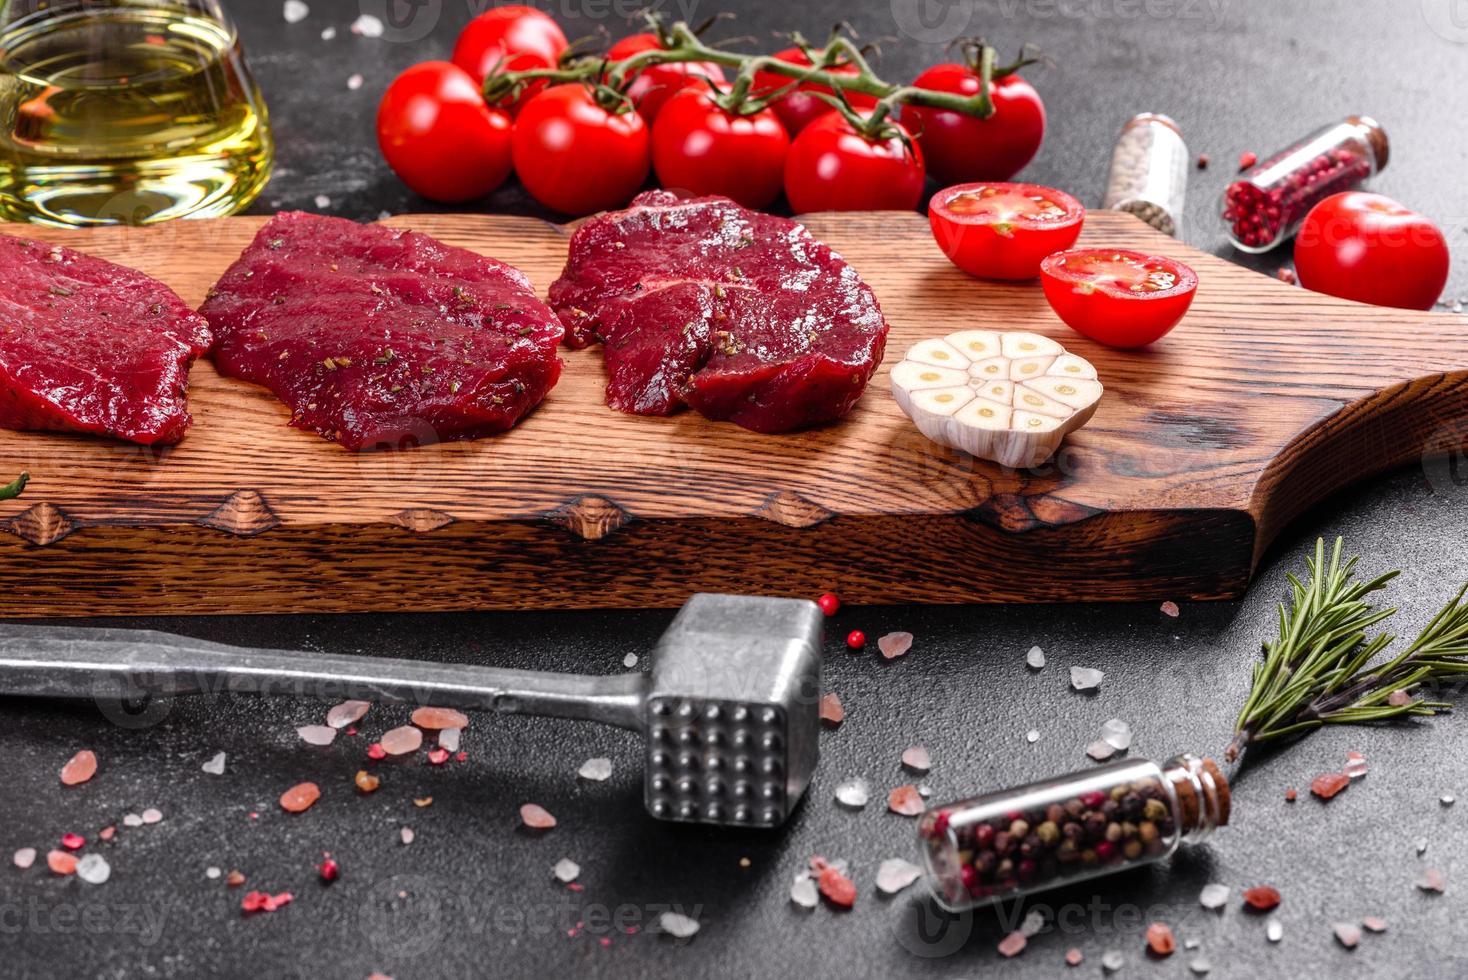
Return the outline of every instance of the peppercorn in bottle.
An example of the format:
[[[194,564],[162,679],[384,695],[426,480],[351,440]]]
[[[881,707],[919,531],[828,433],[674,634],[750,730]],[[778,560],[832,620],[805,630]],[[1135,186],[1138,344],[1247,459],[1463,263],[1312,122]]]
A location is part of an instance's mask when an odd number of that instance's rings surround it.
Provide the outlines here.
[[[943,907],[958,911],[1157,861],[1170,856],[1182,842],[1197,843],[1228,822],[1230,806],[1229,784],[1214,761],[1183,754],[1160,764],[1145,759],[1127,760],[927,810],[919,822],[918,834],[931,889]]]

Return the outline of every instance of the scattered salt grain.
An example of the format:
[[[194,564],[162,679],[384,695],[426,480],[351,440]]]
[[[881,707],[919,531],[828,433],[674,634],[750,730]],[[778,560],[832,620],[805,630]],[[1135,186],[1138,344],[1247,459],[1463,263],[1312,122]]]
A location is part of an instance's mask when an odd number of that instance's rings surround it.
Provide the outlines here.
[[[1209,883],[1200,891],[1199,902],[1205,909],[1216,910],[1223,908],[1229,902],[1230,892],[1229,886],[1218,883]]]
[[[355,723],[365,716],[371,706],[371,702],[360,700],[348,700],[334,706],[328,711],[326,720],[327,724],[334,728],[344,728]]]
[[[1414,843],[1415,850],[1417,855],[1420,856],[1425,853],[1428,847],[1428,841],[1426,837],[1419,837]]]
[[[1104,723],[1101,728],[1101,739],[1118,751],[1125,751],[1129,749],[1133,740],[1133,733],[1128,723],[1118,718],[1113,718]]]
[[[332,41],[337,35],[337,29],[333,26],[328,26],[322,30],[321,35],[322,41]]]
[[[533,830],[548,830],[554,828],[557,823],[556,818],[548,811],[536,804],[528,803],[521,806],[519,812],[523,826]]]
[[[1017,930],[1007,934],[997,945],[998,953],[1007,958],[1011,958],[1022,952],[1026,948],[1028,941],[1026,936],[1021,932]]]
[[[1107,950],[1102,954],[1101,963],[1104,971],[1109,973],[1119,971],[1124,964],[1124,958],[1122,953],[1118,950]]]
[[[926,807],[921,796],[916,787],[909,784],[896,787],[889,794],[888,806],[890,811],[901,816],[916,816],[921,814]]]
[[[1335,923],[1332,928],[1335,937],[1340,944],[1347,949],[1353,949],[1359,944],[1361,937],[1361,929],[1352,923]]]
[[[315,746],[328,746],[334,742],[338,729],[327,725],[309,725],[296,728],[298,735],[305,743]]]
[[[122,822],[125,827],[139,827],[143,825],[143,820],[140,815],[133,813],[129,813],[124,816]]]
[[[468,727],[469,721],[468,717],[461,712],[452,708],[420,707],[413,712],[410,719],[413,724],[421,728],[432,730],[441,730],[451,728],[457,728],[462,729]]]
[[[163,819],[163,814],[158,808],[148,808],[143,811],[141,815],[141,823],[150,825],[160,823]]]
[[[918,773],[927,773],[931,768],[931,759],[928,750],[919,744],[905,749],[901,756],[902,765],[909,770]]]
[[[379,18],[365,13],[356,19],[350,27],[351,32],[360,36],[371,38],[378,38],[384,35],[384,24]]]
[[[1446,875],[1440,870],[1433,868],[1427,868],[1419,875],[1415,883],[1420,890],[1438,893],[1442,893],[1446,886]]]
[[[853,809],[860,809],[866,806],[869,800],[870,788],[867,781],[858,777],[846,781],[838,785],[835,791],[835,799],[842,806]]]
[[[398,756],[413,753],[421,747],[423,740],[423,731],[415,726],[400,726],[385,733],[379,742],[384,752],[390,755]]]
[[[1365,757],[1358,752],[1349,752],[1343,770],[1344,774],[1354,780],[1367,774],[1368,766]]]
[[[1026,741],[1032,744],[1038,741],[1040,737],[1040,731],[1032,729],[1026,733]]]
[[[347,88],[354,91],[361,89],[364,83],[364,77],[360,74],[352,74],[347,80]]]
[[[662,913],[659,919],[659,930],[679,939],[691,938],[699,931],[700,925],[697,920],[677,912],[667,911]]]
[[[1026,663],[1029,668],[1037,671],[1044,668],[1046,664],[1046,657],[1042,649],[1037,645],[1031,647],[1026,654]]]
[[[807,909],[813,909],[819,904],[819,895],[816,883],[807,873],[800,873],[793,882],[790,893],[791,901],[798,906]]]
[[[1412,703],[1412,696],[1405,690],[1398,689],[1391,692],[1388,697],[1387,704],[1396,707],[1406,706]]]
[[[899,858],[891,858],[883,861],[879,867],[876,878],[876,886],[880,892],[890,895],[898,893],[909,886],[921,876],[923,870],[914,864]]]
[[[227,756],[224,751],[218,752],[201,766],[202,771],[211,775],[222,775],[225,770]]]
[[[76,876],[81,880],[89,884],[96,885],[104,884],[110,878],[111,868],[107,861],[99,854],[94,853],[83,856],[78,862],[76,868]]]
[[[1444,807],[1451,807],[1455,802],[1455,796],[1451,794],[1443,794],[1440,798],[1439,802]]]
[[[22,869],[28,869],[34,864],[37,854],[36,849],[31,847],[23,847],[14,852],[13,858],[13,862],[16,867]]]
[[[884,658],[889,660],[904,656],[910,649],[914,639],[911,633],[900,631],[885,634],[878,639],[878,646]]]
[[[1110,758],[1115,754],[1116,750],[1112,745],[1103,740],[1099,740],[1089,744],[1086,750],[1086,754],[1095,761],[1104,761]]]
[[[627,653],[622,662],[625,668],[635,668],[639,662],[639,656],[635,653]]]
[[[1201,945],[1201,941],[1194,937],[1189,937],[1183,941],[1183,949],[1192,950],[1198,949]]]
[[[917,787],[919,794],[925,799],[931,797],[932,793],[931,787],[925,783],[920,783]]]
[[[1177,618],[1180,614],[1180,610],[1177,603],[1169,600],[1164,602],[1160,606],[1161,612],[1167,616],[1173,618]]]
[[[60,774],[60,780],[64,785],[71,786],[87,782],[95,775],[98,763],[95,754],[88,750],[83,750],[76,753],[62,768]]]
[[[1019,931],[1028,938],[1038,935],[1045,927],[1048,921],[1046,913],[1038,908],[1030,910],[1020,924]]]
[[[1068,949],[1065,955],[1065,961],[1069,966],[1074,967],[1079,966],[1084,960],[1084,955],[1080,949],[1072,947]]]
[[[309,14],[309,6],[301,0],[285,0],[283,7],[283,16],[286,22],[290,24],[298,23],[306,18]]]
[[[222,875],[222,869],[216,866],[210,866],[205,869],[205,877],[210,880],[218,880]]]
[[[1189,965],[1189,969],[1195,974],[1200,976],[1211,972],[1211,962],[1204,957],[1199,956],[1193,959]]]
[[[586,760],[578,771],[578,776],[583,779],[594,781],[604,781],[610,778],[612,771],[612,765],[609,758],[597,757]]]
[[[402,844],[407,845],[412,844],[415,838],[415,833],[412,828],[405,826],[400,829],[400,837]]]
[[[844,707],[838,695],[834,692],[829,692],[821,697],[818,708],[818,713],[821,721],[832,726],[839,726],[844,720]]]
[[[581,868],[577,863],[567,858],[562,858],[553,866],[553,873],[556,879],[564,883],[569,883],[575,880],[579,876]]]
[[[1093,668],[1077,666],[1071,666],[1071,679],[1072,687],[1078,691],[1085,691],[1099,689],[1105,676],[1103,671]]]
[[[1266,936],[1269,942],[1274,943],[1279,943],[1283,937],[1283,930],[1282,925],[1276,918],[1271,917],[1266,924]]]
[[[1386,931],[1388,927],[1387,922],[1381,918],[1376,916],[1364,916],[1362,922],[1362,926],[1368,931],[1375,933],[1382,933]]]
[[[321,194],[323,195],[317,195],[314,200],[315,205],[318,210],[324,210],[330,207],[332,202],[330,197],[327,195]]]
[[[443,749],[449,752],[456,752],[460,749],[462,728],[444,728],[439,731],[438,738],[438,745]]]

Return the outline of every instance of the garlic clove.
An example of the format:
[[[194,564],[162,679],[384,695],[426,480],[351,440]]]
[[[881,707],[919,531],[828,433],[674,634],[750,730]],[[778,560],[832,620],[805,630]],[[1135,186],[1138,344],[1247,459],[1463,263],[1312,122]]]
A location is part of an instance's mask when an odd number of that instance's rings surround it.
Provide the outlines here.
[[[1074,407],[1046,396],[1026,383],[1015,391],[1012,403],[1016,409],[1049,416],[1064,420],[1074,414]]]
[[[1001,352],[1003,356],[1014,359],[1042,356],[1055,356],[1064,352],[1064,348],[1058,343],[1042,335],[1025,332],[1010,332],[1002,335]]]
[[[977,393],[986,398],[1005,404],[1012,404],[1015,386],[1013,382],[1007,380],[983,381],[969,382],[975,386]]]
[[[1041,356],[1012,360],[1010,367],[1010,379],[1016,381],[1022,381],[1041,376],[1049,369],[1055,360],[1054,356]]]
[[[1058,356],[1046,372],[1047,375],[1073,377],[1094,380],[1097,376],[1095,368],[1087,361],[1073,354],[1065,353]]]
[[[969,402],[976,399],[971,389],[965,386],[947,388],[918,390],[912,393],[912,404],[921,410],[943,416],[954,415]]]
[[[1042,415],[1022,410],[1016,410],[1013,414],[1011,424],[1012,428],[1019,432],[1042,433],[1053,432],[1062,424],[1062,420],[1053,416]]]
[[[1012,410],[1009,406],[980,397],[976,397],[958,413],[955,420],[962,424],[984,429],[1001,431],[1010,428]]]
[[[893,381],[910,390],[918,390],[932,388],[962,386],[968,384],[969,376],[965,371],[948,368],[941,368],[928,364],[909,361],[902,361],[893,370]]]
[[[971,378],[982,380],[1009,380],[1010,361],[1002,357],[996,357],[972,363],[967,370]]]
[[[960,369],[966,369],[971,361],[944,339],[932,339],[920,343],[909,350],[905,359],[934,366]]]
[[[1074,379],[1046,376],[1023,383],[1025,387],[1039,393],[1075,411],[1082,410],[1094,404],[1100,397],[1103,388],[1098,381],[1078,378]]]
[[[948,343],[959,351],[971,361],[977,361],[1002,355],[1001,335],[996,331],[970,330],[951,334],[945,338]]]

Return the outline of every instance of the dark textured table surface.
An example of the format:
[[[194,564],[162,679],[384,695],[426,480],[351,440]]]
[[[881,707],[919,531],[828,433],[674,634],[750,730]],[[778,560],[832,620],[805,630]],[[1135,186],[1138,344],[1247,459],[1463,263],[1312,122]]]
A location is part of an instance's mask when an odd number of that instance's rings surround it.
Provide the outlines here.
[[[1124,953],[1123,976],[1184,976],[1201,955],[1217,977],[1457,977],[1468,973],[1462,922],[1468,899],[1468,810],[1440,803],[1442,794],[1468,794],[1468,722],[1451,716],[1393,729],[1332,729],[1248,767],[1236,783],[1234,821],[1210,843],[1164,865],[1035,898],[1055,916],[1018,959],[1002,962],[994,946],[1023,910],[934,920],[915,888],[888,900],[873,888],[881,859],[915,856],[911,820],[884,812],[885,792],[906,781],[898,756],[911,743],[927,745],[935,764],[925,782],[946,798],[1079,768],[1103,720],[1120,716],[1135,727],[1134,757],[1221,751],[1286,578],[1317,535],[1344,535],[1370,571],[1405,569],[1392,592],[1400,633],[1419,628],[1468,573],[1468,474],[1461,455],[1373,480],[1307,515],[1272,550],[1243,602],[1185,605],[1175,620],[1154,606],[845,609],[830,623],[826,685],[846,702],[846,723],[822,735],[822,764],[804,806],[779,833],[724,833],[659,825],[641,813],[638,738],[610,730],[516,718],[476,717],[465,737],[466,763],[381,765],[383,788],[363,798],[351,786],[369,739],[406,720],[406,710],[374,709],[357,735],[311,750],[293,729],[320,721],[327,704],[225,696],[177,704],[145,725],[109,723],[93,706],[0,702],[0,975],[27,977],[364,977],[376,970],[402,980],[488,976],[1062,976],[1068,947],[1087,956],[1075,975],[1099,975],[1105,949]],[[1097,202],[1115,130],[1135,111],[1167,111],[1216,165],[1193,176],[1186,239],[1228,255],[1212,211],[1238,153],[1267,152],[1320,123],[1356,112],[1377,115],[1393,137],[1392,163],[1375,187],[1434,216],[1451,234],[1457,267],[1449,293],[1468,293],[1468,139],[1464,139],[1468,28],[1453,1],[1015,0],[788,5],[738,2],[731,36],[798,28],[815,37],[840,18],[882,43],[882,69],[893,78],[911,76],[959,32],[982,33],[1007,48],[1037,41],[1051,60],[1029,73],[1050,107],[1051,132],[1027,176]],[[274,0],[232,4],[253,66],[270,102],[280,150],[276,176],[257,209],[308,208],[358,218],[431,207],[402,188],[380,163],[371,133],[377,96],[395,71],[445,53],[479,0],[425,0],[394,37],[368,40],[348,32],[359,6],[349,0],[312,0],[309,18],[288,26]],[[156,619],[138,624],[243,644],[601,672],[620,671],[625,654],[646,652],[671,612],[309,617],[283,615],[248,619]],[[8,866],[17,847],[53,848],[64,831],[83,833],[114,869],[101,887]],[[800,910],[787,899],[792,878],[813,853],[848,861],[861,894],[853,911]],[[631,0],[556,0],[569,35],[624,31]],[[208,867],[243,871],[250,887],[295,893],[295,903],[271,915],[241,917],[241,893],[205,876]],[[1303,793],[1313,775],[1340,766],[1351,748],[1367,755],[1371,773],[1327,806]],[[913,652],[894,662],[844,652],[838,640],[850,629],[913,632]],[[1239,890],[1263,882],[1281,887],[1283,942],[1266,942],[1264,920],[1240,909]],[[1143,955],[1143,927],[1158,919],[1198,946],[1159,963]],[[78,790],[58,785],[59,765],[84,746],[102,759],[97,778]],[[1381,915],[1390,927],[1349,952],[1332,939],[1331,925]],[[278,794],[307,778],[324,786],[323,801],[302,817],[281,813]],[[687,943],[646,928],[669,907],[696,916],[703,928]],[[538,839],[517,831],[519,805],[531,800],[555,812],[560,826]],[[832,791],[853,775],[871,781],[874,801],[861,813],[838,809]],[[97,830],[150,806],[165,818],[98,845]],[[1107,672],[1099,694],[1070,691],[1068,668],[1079,663]],[[577,780],[577,767],[590,756],[610,756],[615,774],[604,784]],[[1227,910],[1206,913],[1196,899],[1208,881],[1234,889]],[[550,869],[563,856],[580,863],[579,892],[555,882]],[[1419,892],[1413,881],[1429,865],[1448,873],[1444,895]],[[326,850],[341,863],[342,879],[323,887],[314,870]],[[706,0],[678,0],[663,7],[698,19],[716,11]],[[484,207],[536,213],[513,187]],[[1045,648],[1050,664],[1036,674],[1023,661],[1031,644]],[[229,759],[221,777],[199,768],[219,750]]]

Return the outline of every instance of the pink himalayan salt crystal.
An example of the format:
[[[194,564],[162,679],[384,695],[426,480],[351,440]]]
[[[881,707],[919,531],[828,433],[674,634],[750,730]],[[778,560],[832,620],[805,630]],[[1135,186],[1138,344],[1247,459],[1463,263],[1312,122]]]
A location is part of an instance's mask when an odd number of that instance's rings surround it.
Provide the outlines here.
[[[420,707],[413,712],[411,720],[413,724],[425,729],[438,730],[454,728],[461,729],[468,727],[469,720],[465,714],[454,709],[431,707]]]
[[[297,732],[302,741],[315,746],[327,746],[333,743],[338,731],[335,727],[327,725],[309,725],[296,728]]]
[[[36,848],[26,847],[17,850],[13,856],[13,862],[16,867],[22,869],[28,869],[33,865],[37,856]]]
[[[63,850],[51,850],[47,856],[48,867],[55,874],[65,876],[74,874],[79,860],[73,855]]]
[[[328,725],[336,729],[344,728],[355,723],[365,716],[371,706],[371,702],[360,700],[348,700],[334,706],[328,711],[326,720]]]
[[[1343,773],[1352,779],[1359,778],[1367,773],[1368,767],[1365,757],[1360,752],[1352,751],[1347,753],[1347,760],[1343,768]]]
[[[163,820],[163,814],[158,808],[146,808],[140,816],[141,823],[147,825],[151,825],[159,823]]]
[[[997,947],[999,953],[1007,958],[1011,958],[1022,952],[1027,947],[1027,939],[1022,931],[1017,930],[1009,933],[1000,941]]]
[[[91,750],[83,750],[76,753],[62,768],[60,774],[60,779],[63,784],[69,786],[76,785],[87,782],[95,775],[98,765],[96,755]]]
[[[1351,923],[1337,923],[1332,926],[1335,937],[1342,946],[1348,949],[1353,949],[1359,944],[1361,937],[1361,929]]]
[[[1177,603],[1169,600],[1162,603],[1160,609],[1167,617],[1176,618],[1180,615],[1180,610]]]
[[[534,830],[548,830],[555,827],[557,822],[555,817],[541,806],[532,803],[528,803],[521,806],[520,811],[520,816],[524,826]]]
[[[1411,704],[1413,700],[1412,696],[1405,690],[1398,689],[1391,692],[1387,700],[1387,704],[1391,706],[1405,706]]]
[[[1065,961],[1069,966],[1074,967],[1079,966],[1084,960],[1084,956],[1081,950],[1073,947],[1068,950],[1065,955]]]
[[[917,788],[911,785],[903,785],[895,788],[889,794],[889,809],[894,813],[904,816],[918,816],[926,809],[925,804]]]
[[[1365,916],[1362,921],[1362,926],[1367,930],[1374,933],[1381,933],[1386,931],[1388,927],[1387,922],[1382,918],[1375,916]]]
[[[403,844],[406,845],[412,844],[415,838],[415,832],[409,827],[405,826],[400,829],[400,838]]]
[[[839,726],[844,720],[844,707],[838,695],[834,692],[829,692],[821,697],[819,708],[819,716],[822,721],[833,726]]]
[[[438,742],[439,746],[450,752],[458,752],[461,742],[462,729],[458,728],[446,728],[440,730],[438,734]]]
[[[931,759],[928,750],[920,745],[914,745],[903,751],[901,759],[902,765],[909,770],[918,773],[927,773],[931,768]]]
[[[304,782],[291,787],[282,794],[279,801],[282,808],[288,812],[300,814],[312,806],[320,799],[321,791],[318,785],[312,782]]]
[[[1428,868],[1419,875],[1416,881],[1416,885],[1420,890],[1441,893],[1445,890],[1447,879],[1445,873],[1438,869]]]
[[[879,638],[878,645],[883,657],[890,660],[905,655],[910,649],[914,639],[911,633],[900,631],[889,633]]]
[[[410,725],[398,727],[385,733],[380,740],[381,747],[387,754],[395,756],[409,754],[418,750],[423,742],[423,733],[421,729]]]

